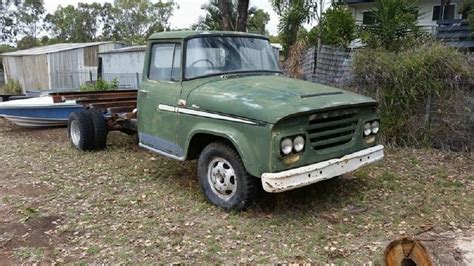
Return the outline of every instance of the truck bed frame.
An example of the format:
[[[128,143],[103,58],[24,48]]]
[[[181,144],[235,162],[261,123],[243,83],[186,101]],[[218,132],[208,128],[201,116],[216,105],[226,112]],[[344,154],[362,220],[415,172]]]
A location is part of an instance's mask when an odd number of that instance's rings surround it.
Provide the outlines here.
[[[77,104],[84,106],[85,109],[97,109],[101,111],[105,120],[109,131],[118,130],[128,134],[132,134],[136,133],[137,127],[137,90],[114,90],[110,91],[78,92],[55,92],[50,94],[53,98],[54,103],[64,102],[67,100],[75,100]]]

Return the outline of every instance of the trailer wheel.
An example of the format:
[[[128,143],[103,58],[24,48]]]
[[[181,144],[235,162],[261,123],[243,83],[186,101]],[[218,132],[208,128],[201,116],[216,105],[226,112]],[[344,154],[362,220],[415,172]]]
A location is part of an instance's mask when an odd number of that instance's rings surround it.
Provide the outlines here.
[[[89,109],[88,112],[90,116],[93,125],[94,135],[94,149],[97,150],[102,150],[106,148],[107,142],[108,128],[105,120],[103,115],[101,111],[97,109]]]
[[[238,153],[229,145],[219,142],[214,142],[205,147],[199,158],[198,165],[198,171],[199,181],[202,189],[209,202],[226,210],[242,210],[249,206],[254,200],[257,194],[258,188],[258,179],[248,174]]]
[[[94,131],[92,121],[89,113],[84,111],[78,112],[72,112],[69,117],[68,122],[68,131],[69,137],[71,141],[72,146],[73,146],[79,150],[84,151],[91,151],[94,147]]]

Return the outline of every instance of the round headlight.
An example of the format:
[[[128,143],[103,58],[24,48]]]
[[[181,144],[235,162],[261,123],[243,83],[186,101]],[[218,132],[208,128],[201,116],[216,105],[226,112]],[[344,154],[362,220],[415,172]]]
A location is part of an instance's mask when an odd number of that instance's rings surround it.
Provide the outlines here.
[[[372,132],[373,134],[377,134],[379,131],[379,129],[380,125],[378,121],[374,121],[371,126],[372,126]]]
[[[300,152],[304,149],[305,143],[305,141],[303,137],[301,136],[297,136],[294,140],[293,144],[294,148],[294,149],[296,152]]]
[[[372,132],[372,127],[370,123],[366,123],[364,126],[364,136],[369,136]]]
[[[291,153],[293,148],[293,143],[291,139],[287,138],[286,138],[282,140],[281,145],[281,150],[283,154],[287,155]]]

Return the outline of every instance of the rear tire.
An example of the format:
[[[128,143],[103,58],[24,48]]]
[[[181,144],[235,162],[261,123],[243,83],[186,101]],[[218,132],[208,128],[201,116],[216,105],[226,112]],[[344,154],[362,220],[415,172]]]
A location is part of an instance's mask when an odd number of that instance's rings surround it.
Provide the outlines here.
[[[94,130],[91,118],[89,113],[85,111],[81,111],[79,112],[72,112],[69,117],[68,122],[68,131],[69,137],[71,141],[72,146],[79,150],[84,151],[88,151],[93,150],[94,146]]]
[[[94,149],[97,150],[101,150],[105,149],[107,145],[107,141],[108,129],[106,122],[103,115],[101,111],[97,109],[89,109],[88,112],[90,116],[93,125],[94,135]]]
[[[251,205],[257,195],[259,180],[247,173],[239,155],[232,147],[224,143],[218,142],[210,144],[204,148],[199,158],[198,165],[198,172],[199,180],[202,190],[209,202],[226,210],[242,210]]]

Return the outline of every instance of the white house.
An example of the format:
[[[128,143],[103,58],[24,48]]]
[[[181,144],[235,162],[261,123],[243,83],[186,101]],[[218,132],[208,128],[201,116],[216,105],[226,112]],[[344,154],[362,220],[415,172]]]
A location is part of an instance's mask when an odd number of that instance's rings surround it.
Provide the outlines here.
[[[418,0],[419,9],[418,18],[418,26],[422,29],[432,34],[437,39],[451,46],[470,50],[474,49],[474,38],[472,38],[468,23],[466,19],[459,11],[463,0]],[[374,0],[341,0],[349,6],[358,25],[369,25],[374,23],[375,19],[371,11],[374,7]],[[360,42],[356,42],[353,46],[359,46]]]
[[[418,25],[425,29],[434,32],[433,30],[438,26],[438,21],[443,20],[450,20],[461,19],[462,15],[458,13],[461,3],[462,5],[463,0],[419,0],[419,12]],[[351,8],[357,24],[369,24],[373,23],[374,19],[370,11],[374,4],[374,0],[345,0],[346,4]]]

